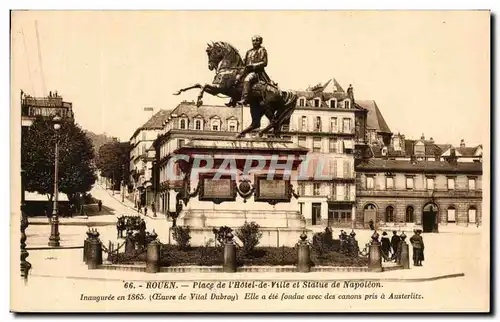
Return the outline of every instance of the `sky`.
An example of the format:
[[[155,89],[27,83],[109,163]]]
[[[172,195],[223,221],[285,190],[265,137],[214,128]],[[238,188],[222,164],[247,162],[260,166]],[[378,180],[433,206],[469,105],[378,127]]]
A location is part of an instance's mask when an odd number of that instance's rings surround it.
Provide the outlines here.
[[[361,100],[375,100],[392,132],[405,134],[407,138],[433,137],[436,142],[458,145],[463,138],[468,145],[489,144],[490,92],[490,17],[487,11],[424,12],[370,11],[254,11],[190,11],[26,11],[12,13],[11,43],[13,112],[19,109],[18,96],[21,89],[36,97],[55,90],[73,105],[76,121],[85,129],[118,137],[125,142],[152,114],[143,108],[172,109],[183,100],[196,100],[196,89],[173,97],[172,92],[195,83],[210,83],[214,75],[207,67],[206,44],[211,41],[226,41],[237,47],[242,55],[251,47],[251,37],[256,34],[261,35],[269,55],[268,74],[284,89],[302,89],[334,77],[346,90],[349,84],[353,85],[355,98]],[[205,94],[204,104],[221,104],[228,101]],[[40,44],[38,50],[35,22],[38,26]]]

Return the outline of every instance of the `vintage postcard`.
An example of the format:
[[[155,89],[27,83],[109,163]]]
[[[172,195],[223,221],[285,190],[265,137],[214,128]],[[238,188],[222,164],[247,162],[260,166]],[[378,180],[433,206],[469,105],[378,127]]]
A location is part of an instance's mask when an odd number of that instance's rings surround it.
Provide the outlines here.
[[[490,312],[490,11],[35,11],[11,12],[11,310],[17,312]]]

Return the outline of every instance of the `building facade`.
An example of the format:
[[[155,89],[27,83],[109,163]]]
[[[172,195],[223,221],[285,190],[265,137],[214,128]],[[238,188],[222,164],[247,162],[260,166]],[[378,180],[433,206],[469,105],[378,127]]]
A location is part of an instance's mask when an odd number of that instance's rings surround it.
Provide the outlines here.
[[[133,193],[128,198],[136,204],[139,200],[143,205],[150,204],[154,197],[154,191],[152,187],[153,166],[153,162],[156,158],[153,143],[161,132],[163,128],[163,123],[168,117],[170,111],[166,110],[160,110],[155,114],[143,125],[134,132],[130,139],[131,150],[130,153],[130,181],[133,186]]]
[[[44,97],[33,97],[21,91],[21,121],[23,127],[31,125],[37,116],[41,116],[45,118],[52,118],[58,115],[64,119],[74,120],[74,116],[71,102],[65,102],[61,96],[59,96],[57,92],[50,92],[48,96]]]
[[[374,222],[376,226],[387,228],[406,226],[411,227],[417,225],[422,227],[425,232],[439,232],[440,227],[451,225],[465,226],[470,225],[480,225],[482,217],[482,163],[468,163],[456,162],[456,160],[440,161],[419,161],[372,159],[366,161],[356,167],[357,175],[357,196],[356,203],[357,207],[356,226],[368,228],[370,219]]]
[[[184,145],[190,138],[213,136],[221,136],[234,137],[238,132],[242,130],[242,107],[230,108],[223,106],[206,106],[196,107],[195,103],[184,101],[169,113],[163,124],[163,128],[159,134],[153,145],[155,152],[155,163],[154,170],[153,187],[156,193],[155,201],[157,210],[162,213],[176,212],[176,205],[175,194],[181,186],[177,186],[178,182],[169,178],[167,165],[173,152]],[[178,176],[180,173],[179,169],[175,169]]]
[[[356,196],[355,183],[355,150],[358,145],[365,143],[365,132],[367,111],[355,104],[353,97],[348,95],[339,85],[334,91],[315,90],[299,91],[296,109],[292,115],[289,123],[283,130],[283,138],[309,150],[304,172],[296,191],[299,196],[299,209],[309,226],[332,226],[351,227],[354,221]],[[171,196],[168,191],[173,188],[167,177],[167,163],[172,152],[194,137],[227,135],[233,136],[244,128],[250,121],[249,107],[228,108],[224,106],[204,106],[197,108],[193,102],[183,102],[168,115],[161,134],[155,142],[157,179],[155,184],[157,195],[157,209],[162,212],[168,212]],[[262,127],[267,124],[264,117]],[[172,207],[170,211],[176,211]]]
[[[356,194],[355,187],[355,174],[354,170],[355,162],[355,144],[360,141],[364,141],[362,117],[357,117],[358,113],[363,116],[364,111],[357,106],[352,98],[335,82],[334,90],[330,92],[311,88],[305,91],[297,91],[298,100],[296,109],[291,117],[289,127],[285,129],[285,137],[301,147],[309,149],[307,169],[307,175],[298,183],[299,209],[309,226],[324,226],[351,227],[354,219]]]

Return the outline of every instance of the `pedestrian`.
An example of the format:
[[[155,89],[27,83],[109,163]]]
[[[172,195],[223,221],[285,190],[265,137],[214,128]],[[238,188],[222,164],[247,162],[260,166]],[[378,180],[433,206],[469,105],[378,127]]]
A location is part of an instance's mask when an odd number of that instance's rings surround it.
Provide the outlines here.
[[[157,217],[156,213],[156,209],[155,204],[156,203],[152,202],[151,207],[153,213],[153,217]]]
[[[401,239],[400,236],[397,235],[397,231],[393,231],[393,235],[391,239],[392,253],[393,253],[392,258],[396,263],[397,261],[397,257],[398,251],[400,244]]]
[[[389,238],[386,236],[388,235],[386,231],[385,230],[382,234],[381,243],[381,250],[384,261],[389,261],[390,256],[391,242]]]
[[[100,199],[98,202],[98,211],[101,212],[102,208],[102,202]]]
[[[148,209],[146,205],[144,208],[144,215],[147,216],[147,211]]]
[[[414,234],[410,239],[413,249],[413,256],[414,266],[422,266],[422,262],[424,259],[424,244],[423,239],[421,235],[422,230],[419,229],[414,231]]]
[[[371,231],[375,230],[374,223],[375,222],[371,219],[370,219],[369,224],[370,230],[373,230]]]

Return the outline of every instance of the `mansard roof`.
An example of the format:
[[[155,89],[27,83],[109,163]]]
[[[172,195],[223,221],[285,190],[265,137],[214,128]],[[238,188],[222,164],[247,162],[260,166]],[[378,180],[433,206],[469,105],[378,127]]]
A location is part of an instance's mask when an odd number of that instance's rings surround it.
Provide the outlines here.
[[[476,162],[458,162],[454,164],[444,161],[418,161],[414,162],[405,160],[370,159],[365,162],[360,164],[356,167],[356,171],[365,172],[402,172],[411,174],[412,173],[439,173],[448,174],[452,173],[459,174],[482,174],[482,163]]]
[[[356,105],[358,105],[362,108],[368,111],[367,118],[367,127],[370,129],[374,129],[378,132],[388,133],[392,133],[383,116],[375,101],[373,100],[355,100]]]

